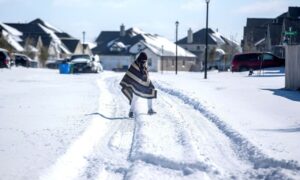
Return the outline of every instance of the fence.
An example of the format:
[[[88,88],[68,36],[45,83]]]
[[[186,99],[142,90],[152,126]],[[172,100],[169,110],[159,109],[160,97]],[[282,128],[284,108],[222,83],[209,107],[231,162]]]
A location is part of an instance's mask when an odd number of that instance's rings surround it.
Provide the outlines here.
[[[286,48],[286,55],[285,74],[285,86],[287,89],[300,90],[300,45],[288,45]]]

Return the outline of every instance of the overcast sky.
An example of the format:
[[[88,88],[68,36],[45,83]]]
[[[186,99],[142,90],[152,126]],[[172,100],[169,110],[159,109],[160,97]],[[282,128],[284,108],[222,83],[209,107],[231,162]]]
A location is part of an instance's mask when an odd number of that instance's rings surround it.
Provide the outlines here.
[[[101,31],[107,30],[118,31],[121,24],[124,24],[126,29],[133,27],[137,27],[148,33],[161,35],[172,41],[175,41],[175,21],[179,20],[179,26],[178,39],[185,37],[189,28],[192,28],[193,32],[205,27],[206,13],[206,5],[205,0],[0,0],[0,22],[27,22],[39,18],[79,39],[82,39],[82,32],[86,31],[86,39],[90,41],[94,41]],[[289,6],[300,6],[300,0],[210,0],[209,9],[209,27],[220,32],[228,38],[232,38],[240,42],[247,17],[256,17],[273,18],[287,11]]]

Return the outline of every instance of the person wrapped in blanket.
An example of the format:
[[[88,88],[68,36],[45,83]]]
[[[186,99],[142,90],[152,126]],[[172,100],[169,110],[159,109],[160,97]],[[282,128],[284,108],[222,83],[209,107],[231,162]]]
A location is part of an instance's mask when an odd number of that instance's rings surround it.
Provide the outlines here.
[[[156,91],[154,86],[150,80],[149,77],[147,66],[147,57],[146,53],[142,52],[138,55],[137,59],[131,64],[131,65],[124,76],[120,83],[122,89],[121,89],[123,94],[128,98],[130,105],[129,117],[132,118],[134,115],[136,111],[136,104],[138,97],[145,98],[147,99],[148,105],[148,114],[151,115],[157,113],[153,110],[152,103],[152,99],[156,98],[157,96],[157,91]]]

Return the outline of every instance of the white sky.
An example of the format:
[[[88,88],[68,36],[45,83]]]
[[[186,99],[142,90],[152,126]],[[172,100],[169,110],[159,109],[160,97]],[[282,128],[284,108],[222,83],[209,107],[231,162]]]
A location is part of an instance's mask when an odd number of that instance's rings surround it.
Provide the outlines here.
[[[178,20],[179,24],[178,38],[180,39],[186,36],[188,28],[192,28],[194,32],[205,27],[206,13],[206,5],[205,0],[42,0],[0,0],[0,22],[28,22],[36,18],[40,18],[59,28],[77,38],[82,39],[82,32],[86,31],[86,40],[93,42],[102,30],[119,30],[120,25],[123,23],[126,29],[133,27],[137,27],[149,33],[162,35],[172,41],[175,41],[175,21]],[[219,32],[229,38],[232,38],[240,42],[247,17],[260,17],[273,18],[287,11],[289,6],[300,6],[299,0],[211,0],[209,8],[209,26],[214,29],[218,28]]]

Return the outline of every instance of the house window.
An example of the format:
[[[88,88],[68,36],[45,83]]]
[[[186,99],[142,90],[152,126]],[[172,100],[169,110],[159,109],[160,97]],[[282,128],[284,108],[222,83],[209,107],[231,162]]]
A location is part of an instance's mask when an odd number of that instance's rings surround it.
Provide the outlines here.
[[[152,58],[149,58],[148,61],[148,66],[152,66]]]
[[[172,66],[176,65],[175,64],[175,60],[173,58],[172,60]]]
[[[185,67],[185,60],[183,60],[182,63],[182,67]]]

